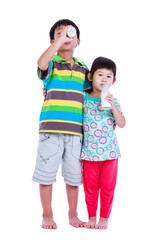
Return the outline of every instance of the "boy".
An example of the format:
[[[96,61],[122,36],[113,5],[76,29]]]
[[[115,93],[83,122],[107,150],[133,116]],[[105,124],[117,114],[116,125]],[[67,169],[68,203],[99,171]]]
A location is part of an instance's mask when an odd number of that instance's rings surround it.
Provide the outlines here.
[[[82,139],[82,116],[83,92],[86,87],[90,87],[89,81],[87,79],[88,69],[84,64],[73,57],[74,50],[80,43],[80,32],[77,26],[71,21],[67,19],[62,19],[55,23],[50,30],[50,46],[41,56],[38,61],[38,75],[43,81],[47,93],[41,110],[39,132],[39,143],[35,171],[32,179],[40,184],[40,194],[43,210],[43,215],[42,228],[51,229],[56,229],[57,225],[53,219],[53,214],[51,205],[52,195],[52,184],[56,182],[56,175],[60,164],[62,161],[62,174],[66,183],[66,189],[69,207],[69,221],[72,226],[77,227],[83,227],[84,223],[80,221],[77,215],[78,187],[82,182],[82,172],[80,158]],[[69,26],[73,26],[76,30],[76,35],[71,38],[67,37],[67,30]]]

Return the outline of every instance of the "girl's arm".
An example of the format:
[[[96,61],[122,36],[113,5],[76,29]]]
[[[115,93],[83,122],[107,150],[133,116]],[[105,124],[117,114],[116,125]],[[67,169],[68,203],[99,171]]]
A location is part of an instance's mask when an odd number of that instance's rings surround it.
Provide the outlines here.
[[[112,94],[108,94],[106,98],[107,101],[111,104],[112,110],[115,120],[116,125],[120,127],[121,128],[123,128],[125,126],[126,120],[125,122],[125,117],[123,115],[116,106],[115,104],[115,100]]]

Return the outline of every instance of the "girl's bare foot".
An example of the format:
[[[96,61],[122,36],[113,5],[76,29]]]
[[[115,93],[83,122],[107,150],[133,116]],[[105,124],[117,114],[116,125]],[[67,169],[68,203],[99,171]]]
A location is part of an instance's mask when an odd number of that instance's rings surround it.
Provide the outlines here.
[[[53,219],[54,218],[44,218],[42,222],[42,228],[47,229],[57,229],[57,226]]]
[[[101,216],[98,223],[95,227],[95,229],[107,229],[108,225],[108,218],[102,218]]]
[[[83,227],[84,227],[85,223],[86,222],[81,221],[77,216],[73,217],[69,217],[69,222],[72,226],[76,228]]]
[[[84,227],[87,228],[91,228],[91,229],[95,228],[96,222],[96,217],[89,217],[89,219],[87,223],[86,223]]]

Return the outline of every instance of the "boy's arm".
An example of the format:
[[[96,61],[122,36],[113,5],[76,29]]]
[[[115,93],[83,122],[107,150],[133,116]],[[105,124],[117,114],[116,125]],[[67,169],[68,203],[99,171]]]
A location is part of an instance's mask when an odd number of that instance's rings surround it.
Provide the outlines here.
[[[121,128],[123,128],[125,125],[125,118],[118,108],[115,103],[115,100],[112,94],[108,94],[106,97],[106,100],[111,104],[112,110],[115,120],[115,124]]]
[[[72,40],[72,39],[67,37],[66,34],[68,26],[64,28],[59,30],[56,30],[54,36],[55,40],[51,40],[51,46],[47,48],[47,50],[42,54],[38,60],[38,62],[37,63],[40,69],[45,71],[46,70],[48,69],[50,60],[51,60],[56,53],[65,42],[73,41]]]

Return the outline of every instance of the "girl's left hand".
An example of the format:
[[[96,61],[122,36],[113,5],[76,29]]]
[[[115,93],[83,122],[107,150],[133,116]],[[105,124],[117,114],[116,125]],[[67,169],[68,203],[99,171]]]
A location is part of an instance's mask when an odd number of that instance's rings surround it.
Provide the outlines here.
[[[106,100],[111,104],[112,110],[115,106],[116,108],[115,101],[115,100],[112,94],[108,94],[106,97]]]

